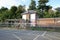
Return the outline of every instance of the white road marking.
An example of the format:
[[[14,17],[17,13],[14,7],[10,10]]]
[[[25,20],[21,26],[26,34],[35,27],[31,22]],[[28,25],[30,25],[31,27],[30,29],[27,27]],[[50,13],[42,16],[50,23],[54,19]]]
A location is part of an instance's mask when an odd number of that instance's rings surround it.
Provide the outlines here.
[[[14,37],[20,40],[23,40],[21,38],[14,34],[12,34]]]
[[[41,36],[44,36],[47,32],[46,30]]]
[[[19,32],[15,32],[13,33],[17,33]]]
[[[44,36],[47,32],[46,30],[41,36],[44,38],[51,40],[53,40],[49,38]]]
[[[27,34],[28,35],[37,35],[37,34],[25,33],[20,33],[25,35]],[[15,32],[13,33],[17,33],[19,32]]]
[[[60,39],[59,37],[54,36],[46,34],[46,35],[56,39]]]
[[[42,35],[38,35],[32,40],[37,40],[38,37]]]

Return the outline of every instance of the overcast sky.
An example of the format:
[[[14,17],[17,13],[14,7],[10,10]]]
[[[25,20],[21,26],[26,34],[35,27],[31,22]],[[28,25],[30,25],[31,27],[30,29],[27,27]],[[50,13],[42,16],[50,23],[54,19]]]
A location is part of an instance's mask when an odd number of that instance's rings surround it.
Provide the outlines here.
[[[16,6],[21,5],[26,5],[26,9],[27,9],[30,3],[30,0],[0,0],[0,8],[3,6],[9,8],[14,5]],[[60,1],[58,0],[49,0],[49,3],[48,1],[47,5],[51,5],[53,8],[53,9],[57,7],[60,7]],[[36,1],[36,4],[38,4],[38,0],[34,0]]]

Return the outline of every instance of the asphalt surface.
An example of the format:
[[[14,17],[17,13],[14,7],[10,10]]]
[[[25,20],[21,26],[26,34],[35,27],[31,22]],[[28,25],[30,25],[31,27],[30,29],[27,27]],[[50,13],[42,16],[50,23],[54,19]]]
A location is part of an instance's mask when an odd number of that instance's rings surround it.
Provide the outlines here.
[[[60,33],[58,32],[52,32],[42,31],[38,31],[26,30],[17,30],[5,29],[0,29],[0,40],[60,40]]]

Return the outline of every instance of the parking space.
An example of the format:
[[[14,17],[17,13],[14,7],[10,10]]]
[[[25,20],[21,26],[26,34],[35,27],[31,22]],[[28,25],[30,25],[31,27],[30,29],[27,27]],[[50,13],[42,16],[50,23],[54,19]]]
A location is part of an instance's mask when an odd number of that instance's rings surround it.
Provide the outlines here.
[[[0,40],[19,40],[17,39],[9,33],[4,32],[0,32]]]
[[[60,40],[60,33],[58,32],[52,32],[42,31],[38,31],[26,30],[6,30],[0,29],[0,40]]]

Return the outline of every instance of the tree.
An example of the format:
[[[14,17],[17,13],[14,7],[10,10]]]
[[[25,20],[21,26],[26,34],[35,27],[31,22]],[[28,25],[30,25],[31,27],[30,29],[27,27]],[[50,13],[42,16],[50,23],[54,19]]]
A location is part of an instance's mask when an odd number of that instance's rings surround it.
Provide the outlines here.
[[[25,11],[25,6],[19,5],[17,8],[16,14],[17,13],[21,13]]]
[[[11,12],[15,13],[17,9],[17,7],[16,6],[12,6],[10,10]]]
[[[50,0],[39,0],[40,3],[44,3],[44,4],[48,2]]]
[[[19,5],[17,9],[16,14],[17,17],[15,18],[21,18],[22,17],[21,13],[25,12],[25,6]]]
[[[41,10],[36,10],[37,12],[38,17],[41,18],[42,18],[42,14]]]
[[[3,22],[7,19],[12,19],[13,17],[12,16],[12,12],[11,14],[10,10],[6,10],[8,11],[3,12],[1,16],[0,14],[1,22]]]
[[[55,17],[60,17],[60,7],[58,7],[54,10],[56,10],[55,15]]]
[[[8,10],[8,8],[2,7],[0,10],[0,11],[4,11]]]
[[[57,7],[55,10],[59,12],[60,12],[60,7]]]
[[[39,0],[38,3],[38,10],[41,11],[42,15],[41,13],[42,19],[44,15],[44,11],[49,9],[48,5],[47,7],[46,4],[49,0]],[[38,12],[38,14],[39,14],[39,13]]]
[[[21,12],[22,14],[25,10],[25,6],[19,5],[21,6],[15,7],[17,6],[12,6],[10,9],[3,7],[0,9],[0,22],[4,22],[6,18],[7,19],[20,19],[21,17]]]
[[[0,10],[0,14],[1,14],[7,10],[9,9],[5,7],[2,7]]]
[[[48,12],[51,8],[52,10],[52,6],[48,5],[49,6],[45,6],[45,11]]]
[[[4,7],[2,7],[0,10],[0,21],[3,21],[5,18],[4,14],[6,13],[4,12],[8,10],[8,8]]]
[[[60,17],[60,12],[57,11],[55,14],[55,17]]]
[[[36,2],[33,0],[31,0],[30,7],[29,5],[29,10],[35,10],[36,8]]]
[[[12,13],[11,17],[15,19],[16,18],[16,14],[17,8],[16,6],[12,6],[10,10],[11,14]]]
[[[45,4],[50,0],[39,0],[38,3],[38,9],[45,9],[43,8],[47,5]]]
[[[45,11],[44,16],[44,18],[54,18],[55,16],[54,11],[53,11],[50,13]]]

